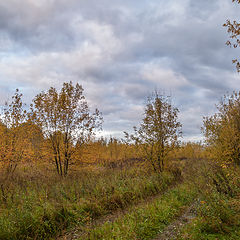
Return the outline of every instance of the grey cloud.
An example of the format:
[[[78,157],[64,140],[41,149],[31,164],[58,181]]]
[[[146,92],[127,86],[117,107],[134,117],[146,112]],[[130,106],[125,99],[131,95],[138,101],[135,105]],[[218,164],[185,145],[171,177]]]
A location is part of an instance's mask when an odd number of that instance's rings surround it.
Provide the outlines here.
[[[125,99],[137,101],[142,101],[146,96],[150,94],[149,89],[149,84],[148,86],[145,82],[144,84],[138,83],[127,83],[123,84],[121,92],[122,92],[122,98]]]
[[[69,0],[36,1],[28,0],[19,1],[15,0],[0,1],[0,44],[7,43],[7,47],[0,46],[0,83],[8,92],[14,88],[21,87],[29,100],[38,91],[46,89],[51,85],[59,87],[63,81],[78,81],[82,84],[91,105],[96,106],[103,112],[105,120],[105,131],[118,133],[128,129],[139,122],[142,116],[141,108],[147,95],[156,89],[163,90],[171,93],[177,105],[183,114],[181,118],[184,124],[185,136],[199,136],[202,116],[213,112],[214,105],[222,94],[239,86],[239,77],[234,74],[234,68],[230,62],[238,52],[224,46],[227,38],[226,30],[221,26],[227,18],[235,18],[238,13],[236,6],[223,0],[203,1],[185,0],[180,2],[176,0],[165,1],[149,0],[142,0],[137,3],[130,1],[91,0],[87,1]]]
[[[219,5],[219,1],[217,0],[208,1],[208,0],[197,1],[191,0],[189,4],[189,6],[187,10],[189,14],[190,15],[194,17],[195,17],[199,18],[203,20],[207,19],[211,17],[211,13],[215,11],[220,7]]]

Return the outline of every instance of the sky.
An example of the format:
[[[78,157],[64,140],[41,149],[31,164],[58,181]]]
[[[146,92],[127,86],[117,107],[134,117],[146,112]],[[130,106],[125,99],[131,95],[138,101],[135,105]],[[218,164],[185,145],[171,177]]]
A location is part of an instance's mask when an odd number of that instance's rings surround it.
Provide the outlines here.
[[[17,87],[24,95],[24,101],[29,104],[35,95],[52,86],[60,89],[63,82],[70,81],[79,83],[83,86],[85,95],[92,110],[96,107],[102,112],[104,120],[102,136],[108,136],[123,137],[123,131],[131,132],[133,126],[138,125],[142,119],[147,96],[156,90],[162,94],[171,96],[173,105],[180,110],[179,119],[183,125],[183,140],[199,141],[202,137],[201,130],[203,116],[209,116],[216,111],[215,106],[224,94],[240,89],[240,77],[232,63],[232,59],[239,57],[239,50],[230,48],[224,44],[228,39],[227,29],[222,26],[227,20],[239,20],[240,5],[234,3],[230,0],[167,0],[68,0],[0,0],[0,104],[11,98]]]

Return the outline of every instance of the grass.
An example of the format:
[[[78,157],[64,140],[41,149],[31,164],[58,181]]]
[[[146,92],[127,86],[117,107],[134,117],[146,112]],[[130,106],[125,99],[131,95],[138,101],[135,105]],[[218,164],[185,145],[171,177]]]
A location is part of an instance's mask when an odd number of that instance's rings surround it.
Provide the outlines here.
[[[195,220],[185,227],[183,229],[179,240],[187,239],[198,240],[212,239],[225,240],[236,240],[240,239],[240,173],[240,169],[237,165],[232,168],[224,169],[217,167],[216,169],[212,169],[205,177],[205,181],[198,185],[201,200],[197,210],[198,214]]]
[[[74,174],[70,174],[67,178],[62,179],[52,174],[43,174],[42,172],[24,171],[17,172],[11,177],[6,180],[1,179],[0,208],[0,238],[5,240],[10,239],[47,239],[55,235],[64,229],[73,227],[78,224],[84,224],[98,217],[112,212],[120,208],[124,208],[135,203],[149,196],[153,196],[165,189],[176,181],[172,174],[166,173],[161,176],[142,169],[134,167],[129,169],[121,170],[113,170],[99,169],[98,171],[86,170],[79,171]]]
[[[106,240],[114,239],[118,240],[123,239],[136,239],[140,240],[151,239],[163,231],[166,226],[183,211],[184,207],[188,206],[192,202],[196,196],[196,191],[188,184],[182,184],[171,190],[160,198],[153,201],[152,203],[148,204],[144,207],[134,208],[131,212],[111,223],[106,223],[101,226],[91,230],[87,233],[80,239],[90,239],[88,240],[102,239]]]
[[[217,233],[218,232],[213,233],[202,231],[202,227],[203,227],[201,219],[198,218],[192,222],[188,225],[183,228],[182,231],[181,236],[178,237],[178,240],[203,240],[239,240],[240,238],[240,232],[239,227],[233,226],[230,232],[226,233],[221,232]]]

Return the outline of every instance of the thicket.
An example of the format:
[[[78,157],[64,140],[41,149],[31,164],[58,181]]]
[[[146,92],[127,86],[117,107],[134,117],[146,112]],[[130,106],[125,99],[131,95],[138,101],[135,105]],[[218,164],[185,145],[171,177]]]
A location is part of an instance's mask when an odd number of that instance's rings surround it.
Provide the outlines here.
[[[62,176],[66,176],[68,172],[69,166],[72,163],[76,150],[81,148],[82,144],[88,142],[97,130],[101,128],[102,120],[102,116],[98,109],[91,113],[86,100],[83,94],[83,89],[81,85],[77,84],[75,86],[71,83],[64,83],[60,91],[52,87],[48,91],[39,93],[33,100],[32,104],[28,108],[22,101],[22,95],[17,89],[10,104],[6,103],[3,112],[0,127],[1,147],[0,152],[2,164],[10,171],[14,171],[19,163],[28,160],[32,161],[35,160],[40,161],[47,158],[53,160],[58,174]]]
[[[191,170],[199,177],[195,183],[198,189],[199,195],[198,216],[192,223],[183,230],[182,235],[179,239],[239,239],[240,233],[239,229],[240,225],[240,154],[240,92],[233,92],[232,94],[224,96],[217,106],[218,112],[212,116],[204,118],[204,125],[203,130],[207,144],[206,151],[208,157],[203,160],[199,166]]]
[[[6,103],[1,114],[0,125],[0,162],[7,172],[14,172],[18,165],[31,163],[52,164],[60,176],[67,176],[70,166],[93,162],[97,162],[104,165],[108,164],[113,166],[121,164],[126,160],[141,161],[145,160],[151,163],[155,171],[162,172],[167,163],[167,159],[170,153],[175,149],[179,142],[178,138],[181,134],[181,125],[177,117],[178,113],[178,109],[172,106],[170,98],[155,93],[149,98],[145,110],[143,119],[138,130],[135,127],[135,135],[127,135],[126,138],[120,140],[112,137],[109,139],[100,138],[96,139],[95,135],[101,128],[103,120],[101,113],[97,108],[92,113],[84,96],[82,86],[78,84],[74,85],[70,82],[64,83],[59,91],[52,87],[48,90],[42,92],[34,97],[32,103],[29,107],[23,103],[22,94],[17,89],[10,103]]]

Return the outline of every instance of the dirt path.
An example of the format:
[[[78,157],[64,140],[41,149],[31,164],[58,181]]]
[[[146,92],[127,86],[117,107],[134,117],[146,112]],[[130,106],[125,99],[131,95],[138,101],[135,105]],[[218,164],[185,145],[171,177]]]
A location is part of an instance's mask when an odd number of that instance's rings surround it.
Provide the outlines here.
[[[60,240],[72,240],[77,239],[81,237],[87,236],[90,231],[95,228],[102,225],[107,222],[113,222],[118,218],[126,214],[132,210],[136,208],[139,208],[144,206],[147,204],[151,204],[155,200],[160,197],[173,188],[178,184],[171,184],[166,190],[161,192],[156,195],[147,197],[147,198],[141,200],[141,201],[134,205],[130,205],[130,206],[124,209],[121,209],[117,210],[110,214],[101,217],[97,219],[94,219],[87,224],[83,226],[79,226],[72,230],[64,232],[58,237],[55,239]]]
[[[198,201],[195,201],[194,203],[185,210],[181,216],[180,216],[174,221],[164,229],[163,233],[162,233],[156,238],[153,240],[176,240],[180,234],[182,228],[186,225],[190,223],[196,216],[196,207],[198,203]]]
[[[113,222],[118,218],[124,215],[130,211],[137,207],[138,208],[147,204],[151,204],[154,200],[158,198],[167,192],[167,191],[162,193],[148,198],[143,200],[136,205],[135,206],[131,206],[123,210],[118,210],[113,213],[92,221],[88,224],[83,226],[80,226],[71,231],[63,233],[60,237],[57,238],[57,240],[72,240],[85,237],[87,238],[89,232],[93,229],[107,222]],[[161,234],[157,236],[154,240],[176,240],[180,234],[183,227],[191,222],[196,216],[196,207],[198,203],[198,200],[185,209],[181,216],[177,217],[172,223],[167,226]]]

